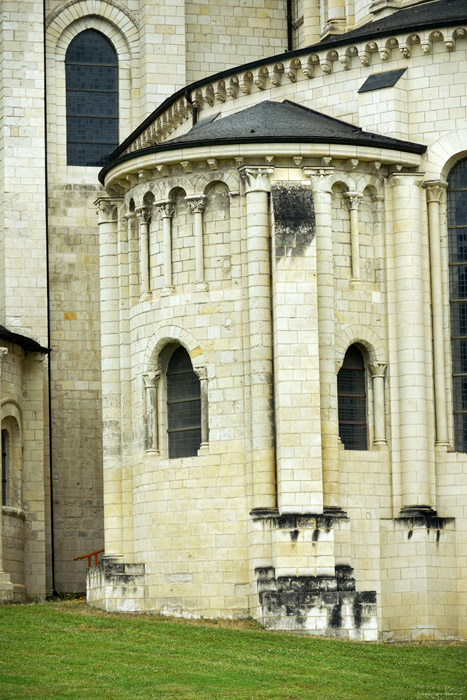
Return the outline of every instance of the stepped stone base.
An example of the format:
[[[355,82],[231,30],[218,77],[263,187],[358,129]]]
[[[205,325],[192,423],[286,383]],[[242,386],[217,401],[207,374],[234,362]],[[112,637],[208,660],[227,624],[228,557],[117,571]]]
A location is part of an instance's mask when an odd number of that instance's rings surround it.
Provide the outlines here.
[[[145,610],[144,604],[145,598],[145,564],[124,563],[110,557],[102,559],[98,566],[89,568],[87,572],[87,600],[88,604],[102,609],[108,612],[141,612]]]
[[[260,603],[261,621],[267,629],[301,631],[311,635],[337,637],[352,640],[377,641],[378,635],[376,609],[376,591],[356,592],[355,587],[355,580],[352,576],[353,570],[350,566],[336,565],[335,576],[281,576],[276,579],[274,567],[255,569]]]

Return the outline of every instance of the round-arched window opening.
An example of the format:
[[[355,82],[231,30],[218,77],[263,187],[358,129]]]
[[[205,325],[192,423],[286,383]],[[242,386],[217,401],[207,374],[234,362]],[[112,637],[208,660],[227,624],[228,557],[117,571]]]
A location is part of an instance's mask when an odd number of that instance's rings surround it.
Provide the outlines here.
[[[190,358],[186,350],[182,347],[178,347],[171,356],[167,368],[166,376],[167,380],[167,402],[168,438],[169,458],[196,456],[201,444],[201,403],[200,380],[193,370]]]
[[[118,61],[116,52],[111,42],[100,31],[89,29],[77,35],[69,45],[65,58],[66,82],[67,165],[100,166],[105,165],[108,155],[118,146]]]

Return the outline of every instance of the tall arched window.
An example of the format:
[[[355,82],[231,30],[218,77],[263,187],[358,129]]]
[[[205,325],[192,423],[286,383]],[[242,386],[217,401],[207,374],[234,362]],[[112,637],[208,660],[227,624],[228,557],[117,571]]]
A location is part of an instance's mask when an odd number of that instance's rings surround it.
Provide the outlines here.
[[[186,350],[179,346],[171,356],[167,368],[166,376],[167,380],[167,411],[169,458],[196,456],[201,444],[201,403],[200,380],[193,370],[190,358]]]
[[[467,452],[467,159],[463,159],[454,166],[448,177],[447,208],[449,252],[451,336],[453,399],[454,422],[454,440],[455,450]]]
[[[66,55],[66,103],[67,125],[67,165],[83,165],[100,166],[104,164],[108,155],[118,144],[118,62],[115,50],[110,41],[101,33],[93,29],[88,29],[77,35],[69,45]]]
[[[343,364],[338,374],[338,409],[339,435],[345,448],[349,450],[367,450],[367,417],[366,394],[366,375],[363,355],[357,345],[351,345],[346,352]]]
[[[7,430],[2,430],[1,433],[2,466],[1,470],[2,490],[2,506],[8,505],[9,499],[8,489],[9,485],[10,456],[10,447],[9,434]]]

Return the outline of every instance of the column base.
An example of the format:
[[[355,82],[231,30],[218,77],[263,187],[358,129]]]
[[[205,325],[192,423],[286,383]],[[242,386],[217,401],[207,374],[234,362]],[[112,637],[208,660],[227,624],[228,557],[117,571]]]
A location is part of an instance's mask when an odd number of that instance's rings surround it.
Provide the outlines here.
[[[347,518],[347,514],[341,507],[337,506],[324,506],[323,509],[323,515],[338,518]]]
[[[361,289],[363,286],[361,279],[351,278],[349,284],[352,289]]]
[[[198,455],[201,455],[208,454],[209,450],[209,443],[205,442],[207,443],[201,443],[200,447],[198,451]]]
[[[198,282],[196,283],[195,284],[195,290],[198,291],[208,291],[209,287],[207,282]]]
[[[402,507],[400,513],[400,517],[404,518],[423,517],[429,516],[430,517],[437,517],[437,512],[431,506],[425,505],[414,505],[412,506],[406,506]]]
[[[161,292],[161,296],[164,297],[169,296],[174,293],[174,286],[164,286]]]
[[[151,301],[152,299],[152,293],[150,292],[144,292],[144,293],[140,295],[140,302],[145,301]]]

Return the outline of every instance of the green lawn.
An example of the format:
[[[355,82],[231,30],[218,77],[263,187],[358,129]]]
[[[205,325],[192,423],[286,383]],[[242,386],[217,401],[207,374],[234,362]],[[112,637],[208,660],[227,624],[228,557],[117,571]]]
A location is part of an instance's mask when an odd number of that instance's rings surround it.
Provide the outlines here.
[[[454,644],[441,646],[360,644],[267,632],[248,622],[237,624],[181,622],[154,617],[120,616],[91,610],[82,602],[11,605],[0,607],[0,700],[52,699],[101,700],[165,699],[294,700],[456,700],[466,697],[466,647]]]

